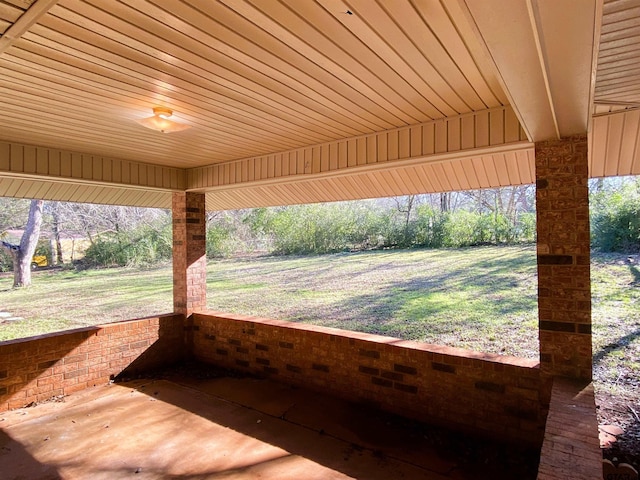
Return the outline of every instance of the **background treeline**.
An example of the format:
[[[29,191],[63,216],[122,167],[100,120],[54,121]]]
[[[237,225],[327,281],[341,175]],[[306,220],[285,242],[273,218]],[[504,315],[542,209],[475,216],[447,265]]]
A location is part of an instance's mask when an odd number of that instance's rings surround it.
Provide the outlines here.
[[[207,254],[209,258],[251,254],[303,254],[375,249],[420,247],[429,248],[458,247],[479,245],[529,243],[535,241],[535,188],[530,185],[487,190],[411,196],[359,201],[253,209],[208,213]],[[53,202],[46,202],[43,240],[39,253],[48,251],[53,263],[80,263],[86,267],[122,265],[143,266],[171,261],[171,212],[164,210]],[[640,252],[640,179],[627,177],[592,181],[590,185],[592,239],[593,247],[605,251]],[[26,223],[29,201],[0,198],[0,234],[6,230],[21,229]],[[82,255],[64,259],[61,254],[70,239],[84,242],[86,248]],[[0,251],[0,270],[11,270],[11,258]]]
[[[256,209],[230,212],[218,212],[210,216],[208,235],[208,255],[213,256],[224,256],[253,251],[264,251],[276,254],[318,254],[345,251],[392,248],[426,247],[435,248],[493,244],[509,244],[535,241],[535,219],[533,190],[531,186],[482,191],[399,197],[385,199]]]

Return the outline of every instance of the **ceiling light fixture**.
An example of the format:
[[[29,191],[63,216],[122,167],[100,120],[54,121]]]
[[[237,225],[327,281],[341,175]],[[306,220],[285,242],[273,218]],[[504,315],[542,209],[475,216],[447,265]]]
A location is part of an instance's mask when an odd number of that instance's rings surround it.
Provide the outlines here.
[[[172,110],[166,107],[154,107],[153,110],[154,115],[150,117],[136,120],[140,124],[147,128],[159,131],[163,133],[170,133],[184,130],[190,128],[190,125],[180,123],[169,119],[173,114]]]

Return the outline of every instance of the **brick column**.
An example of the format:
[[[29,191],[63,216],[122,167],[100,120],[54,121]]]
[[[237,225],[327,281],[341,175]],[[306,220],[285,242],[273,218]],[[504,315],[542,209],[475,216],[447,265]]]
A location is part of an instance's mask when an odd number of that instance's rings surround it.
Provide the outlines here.
[[[199,193],[175,192],[172,199],[173,229],[173,278],[174,312],[189,315],[197,310],[206,308],[206,234],[205,195]]]
[[[586,134],[555,141],[540,142],[535,145],[537,220],[538,303],[539,313],[540,359],[543,374],[586,379],[591,379],[592,373],[590,264],[590,241],[589,216],[587,141]]]

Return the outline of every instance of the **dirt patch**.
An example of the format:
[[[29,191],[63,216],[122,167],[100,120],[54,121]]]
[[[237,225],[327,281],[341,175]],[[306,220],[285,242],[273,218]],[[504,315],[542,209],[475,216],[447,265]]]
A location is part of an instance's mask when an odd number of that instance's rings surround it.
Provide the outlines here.
[[[603,448],[603,457],[616,463],[626,463],[633,466],[636,470],[640,470],[640,412],[638,408],[638,398],[622,398],[596,394],[596,400],[598,407],[598,418],[600,426],[618,426],[623,432],[609,437],[611,443]]]

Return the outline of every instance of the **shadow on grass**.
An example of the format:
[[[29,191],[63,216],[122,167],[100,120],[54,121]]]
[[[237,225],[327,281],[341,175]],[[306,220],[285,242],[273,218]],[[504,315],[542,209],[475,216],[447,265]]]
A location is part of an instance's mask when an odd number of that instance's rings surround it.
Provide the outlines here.
[[[629,267],[630,273],[633,275],[634,279],[632,285],[636,286],[640,284],[640,270],[636,265],[630,264]]]
[[[352,296],[330,306],[331,312],[321,311],[311,312],[309,306],[300,306],[293,315],[294,319],[322,323],[329,326],[410,339],[456,333],[472,338],[492,330],[495,335],[506,328],[509,318],[524,318],[537,310],[537,298],[535,290],[529,295],[513,291],[523,287],[523,277],[513,272],[521,268],[529,267],[529,262],[523,259],[503,265],[498,262],[480,262],[472,267],[461,267],[441,272],[435,272],[404,280],[384,284],[383,288]],[[326,323],[329,314],[334,321]],[[532,329],[532,336],[537,334],[537,330]]]
[[[606,356],[617,350],[623,349],[629,346],[629,344],[640,337],[640,329],[637,330],[617,339],[615,342],[612,342],[602,347],[593,357],[593,364],[596,365],[600,363]]]

